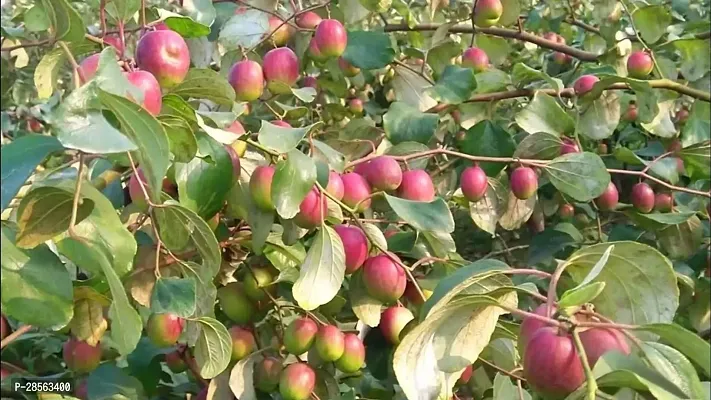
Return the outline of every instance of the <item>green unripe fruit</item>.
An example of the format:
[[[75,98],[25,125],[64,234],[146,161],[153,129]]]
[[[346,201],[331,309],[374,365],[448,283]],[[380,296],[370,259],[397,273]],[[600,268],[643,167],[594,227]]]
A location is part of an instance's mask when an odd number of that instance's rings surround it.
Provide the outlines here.
[[[264,300],[267,296],[262,288],[266,288],[274,281],[274,277],[268,268],[254,268],[246,274],[243,285],[245,293],[249,298],[255,301],[259,301]],[[271,293],[275,287],[271,286],[269,289]]]
[[[237,326],[235,326],[229,329],[229,332],[232,339],[232,344],[231,361],[234,362],[238,361],[246,357],[254,351],[257,347],[255,338],[251,331]]]
[[[287,351],[292,354],[299,355],[307,352],[314,342],[318,329],[316,323],[308,317],[300,317],[292,322],[287,328],[284,334],[284,346]]]
[[[163,314],[153,314],[149,319],[146,327],[147,335],[152,342],[158,347],[169,347],[175,344],[178,340],[182,332],[184,325],[184,320],[176,315],[169,313],[165,313]]]
[[[254,375],[255,387],[261,391],[267,393],[274,391],[277,387],[279,383],[279,380],[283,367],[281,360],[275,357],[270,356],[265,358],[256,365],[254,371]]]
[[[233,282],[217,290],[217,296],[221,309],[229,319],[238,324],[246,324],[251,321],[256,307],[252,304],[246,295],[242,284],[238,282]]]
[[[282,373],[279,382],[279,391],[284,400],[306,400],[310,398],[315,386],[315,373],[311,367],[304,363],[294,363],[286,367]]]
[[[331,325],[325,325],[320,328],[315,338],[314,345],[320,357],[327,362],[337,361],[344,353],[344,334],[338,327]]]
[[[365,348],[363,343],[357,335],[352,333],[347,333],[344,337],[344,350],[343,354],[335,363],[336,368],[343,372],[348,373],[357,372],[363,366],[365,359]]]
[[[183,372],[187,370],[187,365],[183,359],[179,351],[176,350],[172,352],[165,355],[165,361],[169,369],[174,373],[179,373]]]

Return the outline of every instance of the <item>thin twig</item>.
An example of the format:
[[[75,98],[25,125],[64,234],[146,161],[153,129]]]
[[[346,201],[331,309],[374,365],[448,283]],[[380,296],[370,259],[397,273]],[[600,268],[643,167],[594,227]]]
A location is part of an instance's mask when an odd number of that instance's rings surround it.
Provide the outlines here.
[[[392,62],[416,74],[426,80],[429,84],[434,85],[434,82],[425,74],[420,72],[406,64],[398,60],[395,60]]]
[[[19,328],[0,341],[0,349],[4,348],[6,346],[15,340],[19,337],[31,330],[33,327],[30,325],[23,325],[23,326]]]
[[[478,360],[490,367],[495,369],[499,372],[512,378],[518,381],[525,382],[526,382],[526,379],[502,368],[497,366],[494,364],[480,357]]]

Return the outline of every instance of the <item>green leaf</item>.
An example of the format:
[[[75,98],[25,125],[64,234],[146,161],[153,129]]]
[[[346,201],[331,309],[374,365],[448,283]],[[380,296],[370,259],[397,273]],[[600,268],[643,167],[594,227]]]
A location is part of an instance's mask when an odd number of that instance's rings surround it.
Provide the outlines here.
[[[639,8],[632,13],[632,19],[636,28],[644,41],[650,45],[658,41],[665,33],[667,29],[672,22],[671,14],[667,10],[667,8],[661,5],[654,5]]]
[[[274,101],[275,105],[277,105],[279,110],[280,109],[283,111],[284,119],[289,120],[296,120],[302,118],[308,114],[309,110],[306,106],[293,106],[281,103],[277,101]]]
[[[0,258],[2,270],[0,285],[2,292],[1,301],[3,314],[9,316],[25,323],[43,328],[51,328],[62,327],[69,323],[73,314],[73,298],[72,279],[69,273],[60,260],[47,246],[43,244],[30,250],[21,250],[15,246],[15,231],[3,224],[1,235],[2,251]]]
[[[507,195],[506,190],[501,183],[497,180],[490,178],[487,191],[483,198],[476,202],[469,202],[469,213],[474,223],[481,229],[489,233],[493,236],[495,235],[497,223],[500,215],[503,211],[503,207],[507,199]]]
[[[299,211],[299,205],[313,187],[316,181],[316,167],[312,159],[297,150],[292,150],[287,155],[287,159],[277,163],[273,179],[271,192],[272,200],[278,214],[283,218],[290,219],[296,216]]]
[[[207,317],[203,317],[196,319],[201,327],[200,335],[195,345],[194,354],[198,369],[198,371],[203,378],[208,379],[214,378],[227,368],[229,364],[232,350],[232,340],[229,333],[223,324],[213,318]]]
[[[477,34],[475,38],[475,45],[485,51],[489,58],[490,62],[494,65],[498,66],[510,61],[510,55],[512,54],[513,50],[508,40],[500,37],[482,34]]]
[[[600,80],[594,85],[592,90],[585,95],[584,100],[592,99],[596,99],[603,94],[605,89],[616,83],[624,83],[630,87],[635,93],[635,102],[638,112],[637,122],[650,123],[659,112],[659,98],[657,95],[657,91],[653,90],[647,81],[613,75],[599,74]],[[587,128],[591,131],[595,131],[595,126]],[[591,125],[593,121],[587,121]]]
[[[643,342],[640,347],[644,353],[645,357],[654,368],[678,387],[691,399],[700,399],[704,398],[705,394],[698,375],[695,369],[686,357],[677,350],[661,343],[649,342]]]
[[[476,74],[476,93],[490,93],[506,89],[511,83],[511,79],[509,75],[503,71],[494,68],[490,68],[482,72]]]
[[[301,88],[290,88],[293,95],[303,102],[308,103],[312,103],[315,98],[317,93],[315,88],[310,87],[305,87]]]
[[[281,235],[277,233],[271,233],[267,239],[267,242],[264,248],[264,255],[272,264],[276,268],[282,272],[290,268],[296,270],[303,262],[306,256],[306,250],[301,242],[297,242],[293,245],[289,246],[284,243],[281,238]]]
[[[544,80],[552,88],[556,90],[562,90],[564,86],[561,80],[556,78],[552,78],[547,74],[545,72],[534,69],[525,64],[519,62],[514,65],[512,71],[511,76],[514,83],[518,85],[525,85],[538,80]]]
[[[671,118],[671,111],[675,106],[675,100],[668,100],[663,102],[659,102],[658,105],[659,112],[654,117],[651,122],[647,123],[640,122],[640,125],[647,131],[653,135],[664,138],[670,138],[677,135],[677,130]]]
[[[171,30],[176,32],[185,38],[196,38],[206,36],[210,34],[210,26],[202,24],[189,17],[173,13],[163,9],[158,9],[158,13],[160,17],[166,25]]]
[[[158,118],[164,129],[167,134],[171,152],[174,156],[174,162],[189,163],[195,156],[198,149],[198,145],[193,131],[189,123],[184,119],[176,116],[168,115],[161,115]]]
[[[499,157],[511,157],[514,153],[516,146],[510,134],[506,130],[499,126],[488,120],[484,120],[471,127],[467,132],[465,139],[459,143],[460,150],[467,154],[478,156]],[[478,164],[485,171],[488,176],[496,176],[502,169],[506,167],[505,163],[482,162]]]
[[[32,248],[64,232],[69,229],[73,206],[73,193],[61,189],[52,187],[39,187],[29,192],[22,200],[17,209],[17,220],[18,228],[16,245],[21,248]],[[95,203],[88,199],[81,199],[77,209],[76,222],[80,222],[92,212]]]
[[[598,98],[594,100],[585,108],[578,118],[576,125],[576,132],[589,138],[595,140],[601,140],[610,137],[619,123],[620,117],[620,107],[619,96],[613,91],[607,91]]]
[[[559,308],[565,308],[579,306],[593,301],[605,288],[605,282],[594,282],[575,289],[564,292],[559,301]]]
[[[141,7],[141,2],[138,0],[111,0],[106,2],[106,12],[113,18],[118,21],[127,22],[138,12]]]
[[[208,26],[212,25],[216,18],[216,11],[211,0],[183,0],[181,5],[186,14],[199,23]]]
[[[300,128],[291,128],[275,125],[267,121],[263,120],[258,135],[258,140],[260,144],[275,150],[281,153],[287,153],[296,148],[297,146],[311,130],[320,125],[323,122],[317,122],[314,124]]]
[[[228,210],[232,207],[238,207],[242,208],[240,218],[245,219],[249,224],[252,231],[252,250],[258,255],[260,255],[271,230],[275,217],[275,211],[265,211],[255,205],[248,189],[248,185],[238,182],[233,186],[228,198]]]
[[[711,377],[711,345],[706,341],[694,333],[686,329],[679,325],[670,323],[655,323],[641,326],[639,330],[649,332],[660,336],[662,340],[681,352],[699,367],[706,378]]]
[[[235,94],[234,90],[227,80],[217,72],[210,69],[203,69],[191,68],[186,77],[181,83],[170,91],[169,94],[174,94],[187,99],[193,98],[198,99],[206,99],[222,105],[232,105],[235,100]]]
[[[588,274],[576,287],[570,290],[579,289],[587,285],[595,279],[600,273],[607,263],[609,259],[611,253],[615,247],[614,243],[608,247],[600,258]]]
[[[499,220],[499,225],[504,229],[510,231],[520,228],[532,215],[537,202],[537,195],[534,195],[526,200],[520,200],[514,195],[512,191],[508,190],[507,192],[508,198],[505,204],[504,211]]]
[[[560,223],[556,225],[548,227],[542,232],[533,236],[528,254],[528,263],[534,265],[545,261],[549,261],[558,252],[570,246],[576,246],[584,241],[584,237],[575,226],[569,223]]]
[[[345,156],[340,152],[334,149],[327,144],[321,141],[317,140],[313,140],[314,147],[315,151],[314,156],[318,159],[322,160],[328,164],[334,171],[341,173],[345,170]]]
[[[683,161],[689,175],[702,179],[708,179],[711,175],[711,141],[705,141],[705,142],[684,148],[679,154]]]
[[[348,293],[352,309],[357,318],[370,327],[374,327],[379,326],[381,315],[382,302],[370,296],[365,288],[362,278],[362,273],[359,269],[352,276],[350,280],[350,284]]]
[[[31,8],[27,10],[24,14],[24,24],[27,31],[32,32],[42,32],[48,30],[51,22],[47,13],[44,9],[41,4],[36,4]]]
[[[181,97],[170,93],[162,98],[162,104],[161,115],[168,115],[182,118],[190,124],[194,128],[198,123],[199,114],[192,108],[188,102]]]
[[[437,198],[431,202],[420,202],[403,199],[386,194],[384,194],[386,200],[392,209],[398,216],[402,220],[406,222],[419,231],[433,231],[450,233],[454,231],[455,225],[451,212],[445,201],[441,198]]]
[[[683,147],[689,147],[689,146],[711,140],[711,106],[708,102],[697,101],[693,104],[689,118],[682,128],[681,139]]]
[[[517,387],[512,383],[510,378],[503,374],[497,372],[494,378],[493,391],[493,400],[508,400],[512,399],[529,400],[531,399],[531,395],[525,391],[519,391]]]
[[[84,30],[85,25],[79,13],[71,6],[67,0],[41,0],[41,4],[49,19],[54,39],[69,42],[77,42],[84,40]]]
[[[593,373],[596,378],[599,387],[629,387],[643,392],[648,391],[657,399],[676,399],[685,397],[685,393],[663,375],[649,367],[640,359],[634,356],[630,356],[617,352],[609,352],[601,357],[594,366]]]
[[[382,13],[387,11],[391,8],[392,4],[392,0],[359,0],[360,4],[368,10],[373,12]]]
[[[439,119],[438,114],[424,113],[403,102],[394,102],[383,116],[383,126],[388,140],[396,145],[403,142],[417,142],[427,144],[434,134],[436,130]]]
[[[0,209],[5,210],[13,198],[18,192],[22,186],[34,171],[37,166],[51,153],[57,151],[62,150],[62,146],[58,140],[52,136],[36,135],[25,135],[14,140],[8,144],[3,144],[3,155],[0,162],[1,176],[2,185],[0,187]]]
[[[558,136],[574,132],[575,124],[573,120],[560,106],[553,97],[541,92],[536,92],[531,102],[521,111],[515,117],[516,123],[525,131],[531,134],[541,132],[549,133]]]
[[[519,143],[512,157],[530,159],[550,160],[560,156],[560,149],[563,142],[558,136],[543,132],[538,133],[529,134]]]
[[[326,225],[322,225],[313,242],[300,269],[299,277],[292,287],[292,293],[299,306],[306,310],[312,310],[331,301],[339,291],[345,275],[345,253],[342,241],[334,229]]]
[[[151,310],[155,313],[172,313],[184,318],[191,317],[194,313],[196,309],[196,283],[194,279],[183,279],[179,278],[165,277],[157,280],[153,289],[151,300]]]
[[[459,104],[469,99],[474,90],[477,86],[477,82],[474,76],[474,71],[470,68],[464,68],[451,65],[446,67],[435,85],[429,91],[431,97],[440,102],[447,104]]]
[[[89,376],[86,381],[87,394],[87,398],[98,399],[146,399],[143,386],[140,381],[136,378],[127,374],[125,370],[117,367],[114,363],[103,363],[94,371]]]
[[[597,311],[618,323],[639,324],[662,322],[670,322],[673,318],[679,303],[679,291],[671,262],[657,250],[644,244],[633,242],[615,242],[606,266],[592,282],[606,282],[605,290],[599,295],[594,303]],[[588,246],[575,252],[568,258],[566,271],[575,283],[582,282],[611,244],[604,243]]]
[[[610,176],[606,169],[605,165],[599,156],[593,153],[587,152],[571,153],[557,157],[545,166],[545,171],[551,182],[556,188],[566,195],[580,202],[588,202],[600,196],[605,190],[609,184],[610,180]]]
[[[396,145],[388,149],[385,154],[395,156],[403,156],[420,152],[429,150],[429,147],[421,143],[417,142],[413,142],[407,141]],[[413,159],[407,162],[408,168],[413,169],[426,169],[428,161],[426,158],[421,158],[417,159]]]
[[[658,213],[658,212],[647,214],[642,214],[635,210],[626,210],[625,214],[637,224],[641,227],[650,230],[660,230],[665,228],[670,225],[676,225],[684,223],[696,214],[695,212]]]
[[[53,93],[58,80],[60,71],[66,63],[66,55],[62,48],[57,48],[43,55],[35,70],[34,76],[34,80],[37,91],[38,98],[43,99],[47,99],[51,97]],[[38,9],[37,5],[32,9]]]
[[[195,281],[195,310],[191,317],[215,317],[214,312],[217,293],[217,290],[213,281],[214,276],[210,270],[193,262],[189,261],[180,264],[184,278]],[[199,322],[189,320],[186,327],[184,336],[188,344],[194,344],[198,339],[201,328]]]
[[[683,223],[676,225],[669,226],[657,232],[656,233],[659,243],[668,256],[673,259],[686,259],[692,256],[698,249],[702,242],[703,231],[700,220],[697,216],[693,216]]]
[[[258,44],[266,33],[270,30],[267,14],[257,10],[249,9],[245,11],[241,10],[228,20],[227,20],[220,31],[218,42],[226,51],[237,50],[241,47],[244,48],[249,48]]]
[[[420,111],[425,112],[438,104],[436,100],[432,99],[425,90],[432,86],[431,82],[412,70],[399,65],[394,66],[395,76],[391,82],[391,85],[395,92],[396,102],[403,102]],[[393,105],[391,103],[391,110]]]
[[[681,61],[680,70],[686,80],[691,81],[695,81],[701,79],[711,68],[711,55],[708,54],[708,39],[704,40],[700,39],[682,39],[672,42],[679,52],[681,57]]]
[[[342,56],[346,60],[353,65],[362,69],[377,69],[385,67],[395,59],[396,52],[392,45],[390,37],[385,33],[381,32],[367,31],[349,31],[347,46]]]

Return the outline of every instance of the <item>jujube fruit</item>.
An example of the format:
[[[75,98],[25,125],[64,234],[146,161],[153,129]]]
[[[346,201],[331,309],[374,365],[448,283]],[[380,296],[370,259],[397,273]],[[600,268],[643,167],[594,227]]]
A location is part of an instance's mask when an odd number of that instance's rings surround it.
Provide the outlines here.
[[[152,314],[149,319],[146,327],[147,335],[152,342],[158,347],[168,347],[174,345],[181,335],[185,322],[183,319],[176,315],[171,313],[163,313],[159,314]]]
[[[301,14],[296,17],[296,23],[300,28],[309,29],[314,29],[322,22],[322,18],[316,13],[311,11],[304,12],[306,13]]]
[[[671,193],[663,192],[665,193],[657,193],[655,196],[655,203],[654,207],[656,211],[661,212],[671,212],[673,208],[673,197]]]
[[[653,66],[653,61],[651,57],[647,52],[643,51],[634,51],[629,57],[627,61],[627,68],[628,72],[631,77],[641,79],[645,78],[652,72]]]
[[[63,359],[67,366],[67,368],[79,374],[89,373],[97,368],[101,360],[102,351],[99,345],[95,346],[91,346],[86,342],[73,337],[63,344]]]
[[[272,94],[286,94],[291,93],[291,87],[296,83],[299,78],[299,61],[295,53],[289,47],[279,47],[271,50],[264,55],[263,62],[263,67],[264,77],[267,83],[267,87]]]
[[[308,229],[318,226],[324,221],[328,213],[328,209],[327,198],[316,188],[312,188],[307,194],[300,204],[299,211],[295,217],[294,220],[297,226]]]
[[[344,334],[339,328],[333,325],[324,325],[319,328],[314,341],[314,345],[318,353],[320,358],[326,362],[332,362],[337,360],[344,354]]]
[[[249,102],[259,99],[263,93],[264,85],[264,73],[262,68],[257,62],[250,60],[236,62],[231,68],[228,75],[228,80],[235,92],[236,100]]]
[[[162,95],[158,81],[155,78],[151,73],[141,70],[136,70],[126,74],[125,76],[132,85],[140,89],[143,94],[143,101],[141,106],[153,116],[160,114],[162,103]]]
[[[477,0],[474,12],[474,22],[477,26],[484,27],[491,27],[497,23],[503,13],[503,7],[500,0]]]
[[[360,68],[354,66],[349,62],[343,58],[339,56],[338,63],[338,64],[343,73],[346,77],[354,77],[360,73]]]
[[[538,178],[535,172],[530,167],[517,167],[512,173],[510,179],[510,186],[514,196],[521,200],[526,200],[535,194],[538,188]]]
[[[314,36],[318,48],[323,56],[328,57],[340,57],[345,50],[347,45],[347,33],[340,21],[333,19],[327,19],[320,22],[316,28]]]
[[[580,339],[585,350],[590,367],[594,367],[598,359],[603,355],[609,351],[616,351],[628,355],[631,351],[626,339],[620,331],[615,329],[601,328],[591,328],[579,333]]]
[[[476,72],[482,72],[488,69],[489,65],[489,60],[488,56],[485,51],[479,48],[475,47],[471,47],[464,51],[462,55],[462,66],[467,67],[472,69]]]
[[[619,199],[619,193],[616,186],[613,182],[609,182],[608,186],[601,195],[597,198],[595,200],[597,207],[604,211],[608,211],[614,209],[618,203]]]
[[[309,399],[314,389],[316,376],[312,368],[304,363],[298,362],[289,365],[283,370],[279,382],[279,391],[284,400],[305,400]]]
[[[363,101],[358,98],[354,98],[349,100],[348,105],[348,110],[352,113],[356,115],[358,115],[362,114],[364,109],[363,106]]]
[[[466,384],[470,379],[472,375],[473,371],[473,367],[472,365],[468,365],[464,370],[460,376],[457,381],[457,384],[462,385]]]
[[[284,20],[273,15],[268,17],[269,29],[273,32],[270,39],[273,42],[275,46],[283,46],[289,41],[291,34],[291,29],[288,23],[284,23]]]
[[[255,387],[261,391],[267,393],[275,390],[279,383],[279,379],[283,368],[282,361],[276,357],[268,356],[255,365],[254,370],[254,377]]]
[[[243,283],[244,292],[248,298],[255,301],[259,301],[268,298],[264,290],[269,290],[270,292],[274,292],[275,287],[270,285],[274,280],[275,278],[269,268],[253,268],[246,273]]]
[[[325,190],[334,197],[338,200],[342,199],[344,195],[344,187],[343,182],[340,175],[333,171],[329,171],[329,180]]]
[[[352,226],[340,225],[333,227],[343,242],[345,253],[346,274],[350,274],[356,271],[363,265],[368,255],[368,249],[367,238],[360,228]]]
[[[538,319],[530,317],[525,317],[520,326],[518,341],[518,346],[520,354],[525,354],[525,350],[528,343],[535,333],[542,328],[548,326],[546,323]],[[546,316],[547,310],[547,304],[545,303],[538,306],[532,313],[542,316]],[[551,312],[552,317],[558,309],[554,306]]]
[[[397,191],[397,195],[400,197],[408,200],[424,202],[430,202],[434,200],[435,194],[434,185],[431,178],[427,172],[420,169],[402,172],[402,181]]]
[[[357,335],[353,333],[346,333],[344,336],[344,350],[343,354],[335,363],[336,368],[345,373],[354,373],[361,369],[365,361],[365,348],[363,343]]]
[[[341,178],[344,188],[344,194],[342,200],[343,203],[352,208],[358,206],[357,211],[361,212],[370,207],[371,201],[369,197],[372,192],[369,184],[364,177],[359,174],[353,172],[342,175]]]
[[[385,303],[392,303],[399,299],[404,293],[406,287],[407,279],[404,270],[386,255],[383,254],[367,258],[363,266],[363,283],[369,295]]]
[[[559,215],[562,219],[569,219],[573,217],[575,212],[574,206],[572,204],[566,203],[560,206],[558,211]]]
[[[238,326],[234,326],[229,329],[229,331],[232,342],[231,361],[234,362],[238,361],[246,357],[257,349],[256,341],[252,332]]]
[[[571,336],[567,334],[559,334],[557,329],[549,327],[539,328],[529,341],[524,354],[523,365],[523,373],[529,385],[546,398],[563,398],[577,389],[586,380],[583,368]]]
[[[400,344],[400,335],[405,326],[412,320],[414,319],[414,316],[410,310],[404,307],[394,306],[386,309],[381,315],[379,327],[383,335],[388,342],[394,345]]]
[[[643,182],[633,185],[631,192],[630,198],[632,203],[636,209],[642,213],[648,213],[652,211],[654,207],[655,203],[655,194],[651,187],[647,184]]]
[[[466,168],[462,173],[460,179],[460,184],[464,197],[471,202],[477,202],[483,198],[487,191],[488,187],[488,179],[485,172],[477,165]]]
[[[150,72],[160,84],[161,87],[170,88],[176,86],[184,80],[188,72],[190,64],[190,55],[188,47],[184,39],[177,33],[171,30],[161,30],[146,33],[138,42],[136,48],[136,61],[138,68]]]
[[[297,355],[303,354],[311,348],[318,330],[318,327],[314,321],[307,317],[299,317],[289,324],[284,334],[284,346],[287,351],[292,354]]]
[[[593,75],[581,75],[575,82],[573,87],[576,95],[581,96],[592,90],[593,86],[600,80],[597,76]]]
[[[222,287],[217,290],[217,297],[221,308],[223,312],[229,319],[238,324],[245,324],[251,321],[256,307],[254,306],[246,295],[242,283],[238,282],[232,282],[227,285]]]
[[[184,360],[180,352],[176,350],[165,355],[165,360],[166,364],[170,370],[174,373],[179,373],[183,372],[187,370],[187,365]]]
[[[372,188],[376,190],[389,191],[397,189],[401,184],[403,177],[403,173],[397,161],[393,158],[389,156],[379,156],[368,162],[368,167],[364,176]]]
[[[100,54],[96,53],[85,58],[79,65],[81,73],[85,83],[92,79],[96,73],[98,69]]]
[[[272,182],[275,171],[275,167],[270,165],[266,166],[259,166],[255,168],[251,176],[249,186],[252,198],[256,206],[265,211],[270,211],[274,209],[274,207],[271,196],[271,190]]]

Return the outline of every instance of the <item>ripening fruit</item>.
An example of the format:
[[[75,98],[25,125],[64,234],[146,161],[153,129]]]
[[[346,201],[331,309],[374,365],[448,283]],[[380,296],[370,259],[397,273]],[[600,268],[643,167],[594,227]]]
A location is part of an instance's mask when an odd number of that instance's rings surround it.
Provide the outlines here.
[[[641,79],[645,78],[652,72],[653,66],[653,61],[650,54],[644,51],[634,51],[629,57],[627,61],[627,67],[628,73],[631,77]]]
[[[318,90],[318,83],[317,79],[313,76],[308,76],[304,77],[302,81],[302,87],[310,87],[316,90]]]
[[[229,331],[232,341],[231,361],[234,362],[238,361],[246,357],[257,349],[256,341],[252,332],[238,326],[234,326],[229,329]]]
[[[348,333],[344,335],[344,350],[343,354],[335,363],[336,368],[345,373],[354,373],[361,369],[365,361],[365,348],[363,343],[357,335],[353,333]]]
[[[184,39],[177,33],[171,30],[160,30],[146,33],[137,43],[135,57],[138,68],[149,72],[153,75],[163,88],[171,88],[176,86],[184,80],[188,72],[190,64],[190,56],[188,47]]]
[[[289,47],[282,47],[273,49],[266,53],[263,59],[263,70],[269,91],[274,94],[286,94],[291,93],[291,87],[296,83],[299,78],[299,61],[295,53]]]
[[[530,340],[538,330],[547,326],[548,326],[545,322],[531,317],[525,317],[520,326],[518,341],[518,347],[520,354],[525,354],[525,350],[527,345]],[[542,316],[546,316],[547,308],[547,304],[544,303],[538,306],[532,313]],[[556,313],[557,309],[554,305],[550,316],[552,316]]]
[[[342,199],[344,195],[344,187],[343,182],[340,175],[333,171],[329,171],[329,180],[325,190],[338,200]]]
[[[372,192],[371,187],[364,177],[357,173],[353,172],[342,175],[341,177],[344,188],[344,194],[342,199],[343,203],[352,208],[359,204],[360,204],[356,211],[362,212],[371,206],[371,200],[369,197]]]
[[[309,44],[308,51],[309,57],[317,63],[322,63],[328,60],[328,57],[324,56],[320,49],[319,49],[317,44],[314,38],[312,38]]]
[[[530,340],[526,348],[524,355],[523,373],[529,384],[537,392],[541,394],[546,398],[563,398],[577,389],[585,380],[583,368],[571,336],[567,334],[559,334],[556,328],[545,327],[539,329]]]
[[[572,56],[569,55],[561,52],[554,52],[553,56],[553,60],[556,64],[560,65],[564,65],[568,64],[572,59]]]
[[[86,342],[73,337],[71,337],[68,341],[64,343],[63,350],[63,358],[68,368],[76,373],[81,374],[89,373],[97,368],[101,360],[102,351],[99,345],[95,346],[91,346]]]
[[[360,73],[360,68],[354,66],[349,62],[343,58],[339,56],[338,63],[338,64],[343,73],[346,77],[354,77]]]
[[[124,44],[118,35],[107,35],[103,37],[104,44],[107,44],[115,48],[117,55],[122,58],[125,50]]]
[[[414,319],[414,316],[410,310],[404,307],[393,306],[388,308],[382,313],[379,327],[383,335],[388,342],[394,345],[400,344],[400,335],[405,326],[412,320]]]
[[[489,60],[488,56],[485,51],[479,48],[475,47],[469,47],[462,55],[462,66],[467,67],[472,69],[476,72],[482,72],[488,69],[489,65]]]
[[[408,200],[424,202],[430,202],[434,200],[435,194],[434,185],[431,178],[427,172],[420,169],[403,172],[401,185],[398,189],[397,194],[400,197]]]
[[[296,17],[296,25],[304,29],[314,29],[322,22],[322,18],[314,12],[308,11]]]
[[[472,365],[468,365],[464,370],[460,376],[457,381],[457,384],[462,385],[466,384],[470,379],[472,375],[473,371],[473,367]]]
[[[412,282],[408,280],[406,286],[405,290],[404,295],[411,304],[418,306],[424,304],[424,302],[430,298],[433,293],[432,291],[427,289],[421,288],[423,294],[425,298],[423,300],[415,286]]]
[[[477,165],[467,168],[461,173],[460,182],[462,192],[467,200],[471,202],[476,202],[482,199],[486,193],[488,188],[488,180],[484,171]]]
[[[79,381],[78,380],[74,393],[75,397],[82,400],[88,400],[88,390],[87,379],[83,379]]]
[[[362,100],[358,98],[354,98],[349,100],[348,107],[349,111],[355,115],[359,115],[362,114],[364,109]]]
[[[265,211],[270,211],[274,209],[274,207],[271,196],[271,190],[272,182],[275,171],[275,167],[270,165],[266,166],[259,166],[254,170],[250,179],[249,187],[253,201],[259,208]]]
[[[217,297],[221,308],[223,312],[229,319],[238,324],[246,324],[251,321],[256,307],[252,304],[246,294],[242,283],[238,282],[232,282],[227,285],[222,287],[217,290]]]
[[[295,355],[299,355],[307,352],[312,345],[319,328],[314,321],[307,317],[300,317],[291,322],[285,331],[283,343],[286,350],[290,353]]]
[[[270,31],[274,31],[273,32],[270,39],[275,46],[284,46],[289,40],[291,35],[291,31],[290,27],[288,23],[283,23],[284,21],[280,18],[273,15],[270,15],[268,19]]]
[[[0,315],[0,340],[4,339],[11,331],[11,330],[5,316],[4,315]]]
[[[599,82],[599,78],[594,75],[581,75],[575,82],[573,86],[576,95],[581,96],[591,91],[595,83]]]
[[[3,380],[13,374],[11,372],[3,367],[0,367],[0,380]]]
[[[653,190],[648,184],[644,183],[639,183],[633,186],[630,197],[632,203],[637,210],[643,213],[647,213],[651,212],[654,207],[655,203],[655,195]]]
[[[283,369],[283,366],[281,360],[275,357],[269,356],[263,359],[254,366],[254,379],[255,387],[261,391],[267,393],[274,391],[277,387],[279,383],[279,378]]]
[[[671,212],[673,208],[673,197],[671,193],[665,193],[657,193],[655,196],[655,203],[654,207],[656,211],[661,212]]]
[[[160,114],[162,103],[162,93],[158,82],[154,76],[149,72],[141,70],[136,70],[125,75],[130,83],[141,90],[143,94],[143,101],[141,106],[153,116]]]
[[[241,173],[241,169],[240,160],[239,156],[236,150],[230,145],[225,145],[224,147],[231,161],[233,168],[233,180],[238,179]]]
[[[309,229],[320,225],[325,219],[328,212],[327,197],[320,193],[320,191],[316,187],[309,191],[304,199],[300,204],[299,209],[299,213],[295,216],[294,221],[296,225],[302,228]]]
[[[182,332],[184,325],[184,320],[176,315],[171,313],[164,313],[162,314],[152,314],[147,323],[146,329],[147,335],[154,345],[158,347],[168,347],[174,345],[178,340]]]
[[[187,365],[184,360],[179,351],[175,349],[175,351],[165,354],[165,361],[169,369],[174,373],[179,373],[183,372],[187,370]]]
[[[628,122],[632,122],[636,120],[638,115],[638,109],[635,103],[630,103],[624,115],[623,116],[623,120],[627,121]]]
[[[250,102],[259,99],[263,93],[264,85],[264,73],[261,66],[257,62],[250,60],[236,62],[231,68],[228,75],[228,81],[235,91],[236,99],[240,101]]]
[[[562,143],[560,149],[560,154],[562,155],[572,153],[576,153],[580,152],[580,150],[577,144],[574,140],[566,138],[562,140]]]
[[[330,362],[338,360],[344,354],[344,334],[339,328],[333,325],[324,325],[319,328],[314,341],[314,346],[320,358],[326,362]]]
[[[534,170],[528,167],[517,167],[512,173],[510,179],[510,186],[513,193],[519,200],[526,200],[535,194],[538,187],[538,179]]]
[[[574,216],[575,210],[573,205],[568,203],[565,203],[560,206],[558,210],[558,215],[559,213],[560,218],[566,220],[571,218]]]
[[[684,124],[688,119],[689,115],[689,111],[685,108],[681,108],[676,114],[675,117],[676,121],[680,124]]]
[[[580,332],[580,338],[586,353],[590,367],[593,367],[599,358],[608,351],[616,351],[628,355],[631,351],[626,339],[620,331],[615,329],[599,328],[592,328],[584,331]]]
[[[321,21],[317,27],[314,35],[314,39],[322,55],[328,58],[341,56],[345,50],[347,45],[347,33],[340,21],[333,19],[328,19]]]
[[[605,190],[595,201],[596,204],[601,210],[606,211],[613,210],[618,203],[619,199],[619,193],[614,183],[610,182]]]
[[[96,73],[98,69],[100,54],[98,53],[90,56],[86,58],[81,62],[79,66],[80,71],[85,83],[92,79]]]
[[[400,185],[403,179],[403,173],[397,161],[392,156],[379,156],[369,161],[364,177],[374,190],[385,191],[389,191],[397,189]]]
[[[368,249],[367,238],[361,229],[355,226],[337,225],[334,228],[343,242],[345,253],[346,274],[351,274],[360,268],[365,261],[368,255]]]
[[[283,370],[279,382],[279,392],[284,400],[305,400],[309,399],[314,389],[316,376],[312,368],[308,365],[300,362],[289,365]]]
[[[397,301],[404,293],[407,281],[405,273],[402,267],[397,264],[386,255],[383,254],[371,257],[366,260],[363,267],[363,283],[369,295],[385,303],[391,303]]]
[[[264,292],[264,288],[273,292],[275,287],[270,285],[274,280],[275,278],[269,268],[253,268],[246,273],[243,283],[244,292],[248,298],[254,301],[258,301],[268,298]]]
[[[474,12],[474,22],[477,26],[484,27],[491,27],[497,23],[503,13],[503,7],[500,0],[477,0]]]

